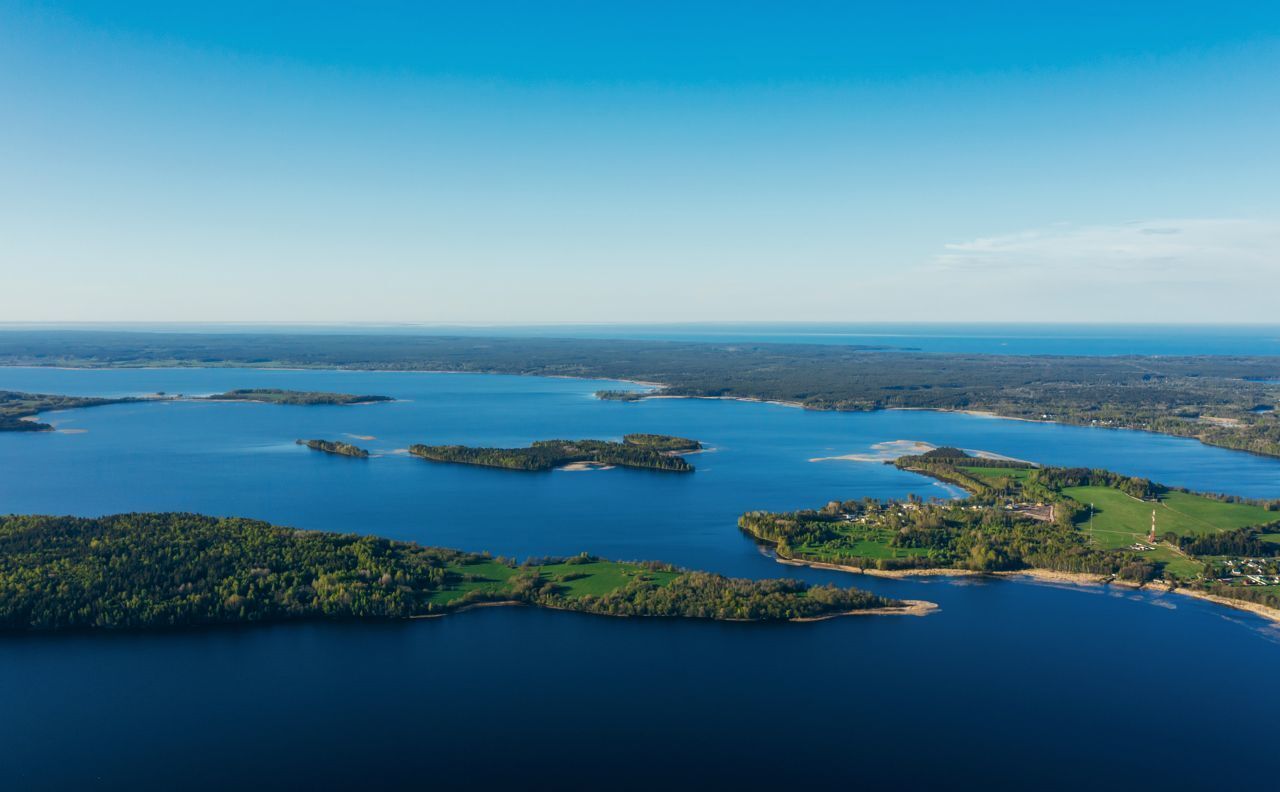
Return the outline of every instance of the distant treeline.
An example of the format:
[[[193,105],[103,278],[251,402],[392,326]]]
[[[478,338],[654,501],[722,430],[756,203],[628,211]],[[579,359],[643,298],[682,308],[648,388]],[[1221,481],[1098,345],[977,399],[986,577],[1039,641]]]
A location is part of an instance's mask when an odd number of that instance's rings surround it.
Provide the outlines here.
[[[447,612],[480,601],[508,601],[601,614],[733,619],[791,619],[901,604],[865,592],[782,580],[746,581],[652,564],[651,568],[678,572],[663,585],[637,577],[602,595],[571,597],[534,567],[478,555],[365,536],[293,530],[258,521],[180,513],[151,513],[92,518],[0,515],[0,630],[159,628],[206,624],[314,619],[396,619]],[[500,564],[511,570],[504,583],[443,602],[437,596],[444,590],[467,582],[474,564]],[[599,561],[583,555],[568,563]]]
[[[923,353],[841,345],[670,342],[599,339],[506,338],[353,334],[216,334],[95,331],[0,331],[0,363],[15,365],[132,366],[278,366],[400,370],[441,370],[570,376],[664,383],[664,395],[741,397],[794,402],[810,408],[859,411],[889,408],[978,409],[1006,416],[1105,427],[1123,427],[1197,438],[1209,444],[1280,456],[1280,414],[1255,411],[1255,407],[1279,403],[1280,357],[1252,356],[1115,357],[1019,356]],[[643,392],[604,392],[607,398],[637,399]]]
[[[622,442],[594,440],[549,440],[537,441],[527,448],[495,448],[454,445],[436,446],[418,444],[410,446],[408,453],[432,461],[476,465],[526,471],[543,471],[578,462],[586,462],[674,472],[692,472],[694,467],[673,452],[700,449],[700,443],[685,438],[647,434],[643,435],[627,435]]]

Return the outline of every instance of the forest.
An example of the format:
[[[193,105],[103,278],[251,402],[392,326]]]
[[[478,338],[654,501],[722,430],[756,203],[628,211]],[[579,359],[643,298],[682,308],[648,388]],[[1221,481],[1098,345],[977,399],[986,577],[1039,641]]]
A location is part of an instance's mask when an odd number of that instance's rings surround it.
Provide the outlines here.
[[[451,445],[436,446],[417,444],[410,446],[409,453],[429,461],[473,465],[524,471],[545,471],[576,463],[586,463],[686,473],[695,468],[676,452],[695,450],[701,447],[700,442],[683,438],[651,434],[637,435],[629,434],[620,442],[597,440],[548,440],[536,441],[526,448],[498,448]]]
[[[339,441],[332,441],[321,439],[300,439],[295,442],[314,450],[336,455],[358,458],[366,458],[370,455],[367,450],[354,445]]]
[[[393,401],[392,397],[377,395],[359,395],[324,392],[298,391],[279,389],[235,389],[228,392],[202,397],[206,400],[221,401],[247,401],[274,404],[291,405],[349,405]]]
[[[898,603],[862,591],[783,580],[750,581],[681,570],[663,563],[623,564],[582,555],[568,559],[531,559],[525,563],[361,535],[296,530],[253,520],[182,513],[135,513],[96,518],[0,515],[0,630],[151,629],[213,624],[318,619],[398,619],[447,613],[478,602],[506,602],[608,615],[761,620],[812,618],[866,609],[901,607]],[[603,585],[581,586],[596,575]]]
[[[899,408],[985,411],[1004,416],[1101,427],[1138,429],[1194,438],[1209,444],[1280,457],[1280,383],[1280,356],[1131,356],[1097,357],[946,354],[866,346],[568,339],[346,334],[219,334],[100,331],[7,331],[0,333],[0,365],[123,366],[277,366],[382,370],[461,371],[623,379],[662,383],[665,395],[738,397],[793,402],[812,409],[858,411]],[[643,392],[602,392],[603,396],[628,400],[644,398]]]

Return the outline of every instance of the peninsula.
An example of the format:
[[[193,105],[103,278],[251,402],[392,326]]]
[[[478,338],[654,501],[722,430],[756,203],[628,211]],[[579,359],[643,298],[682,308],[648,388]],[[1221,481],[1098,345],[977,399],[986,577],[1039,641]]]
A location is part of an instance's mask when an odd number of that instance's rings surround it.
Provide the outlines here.
[[[957,448],[938,448],[921,455],[898,458],[896,465],[964,488],[970,496],[955,501],[832,501],[821,509],[783,513],[749,512],[738,523],[745,533],[774,547],[778,560],[882,575],[1004,573],[1026,573],[1142,585],[1158,581],[1173,589],[1266,606],[1280,620],[1280,501],[1254,501],[1227,496],[1200,494],[1102,470],[1041,467],[1009,460],[972,457]]]
[[[619,442],[599,440],[549,440],[537,441],[527,448],[495,448],[454,445],[434,446],[418,444],[410,446],[409,453],[429,461],[474,465],[524,471],[543,471],[574,465],[605,467],[618,466],[684,473],[693,471],[694,467],[678,454],[702,449],[700,441],[673,436],[650,434],[628,434]]]
[[[857,589],[810,585],[794,580],[745,580],[680,569],[664,563],[605,561],[585,554],[568,558],[513,560],[358,535],[296,530],[253,520],[182,513],[135,513],[96,518],[0,515],[0,630],[163,629],[200,625],[298,620],[392,620],[442,615],[485,604],[516,604],[614,616],[653,616],[746,621],[802,621],[865,613],[922,614],[935,607],[928,603],[890,600]]]
[[[0,431],[51,431],[54,427],[49,424],[35,421],[32,417],[42,412],[153,400],[149,398],[133,397],[111,398],[84,397],[44,394],[38,394],[10,391],[0,391]]]
[[[295,444],[306,446],[311,449],[331,454],[366,459],[369,455],[367,450],[354,445],[343,442],[320,439],[298,439]]]
[[[352,405],[394,401],[392,397],[377,395],[359,395],[324,392],[300,391],[277,389],[235,389],[228,392],[202,397],[202,400],[219,401],[244,401],[286,405]]]

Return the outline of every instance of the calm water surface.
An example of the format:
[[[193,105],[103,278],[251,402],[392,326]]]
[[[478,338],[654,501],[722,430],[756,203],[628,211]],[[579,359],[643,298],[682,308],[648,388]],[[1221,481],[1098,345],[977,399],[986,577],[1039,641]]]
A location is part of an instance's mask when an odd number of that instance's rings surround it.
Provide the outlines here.
[[[78,394],[211,393],[239,386],[391,394],[397,402],[346,408],[188,402],[124,405],[48,414],[60,433],[0,434],[0,511],[95,514],[163,508],[249,516],[307,528],[365,532],[439,545],[519,556],[591,552],[610,557],[659,559],[744,577],[795,576],[939,602],[943,611],[927,618],[853,618],[808,625],[751,625],[625,620],[496,608],[414,624],[278,626],[147,635],[7,637],[0,646],[0,786],[213,787],[274,781],[289,787],[364,783],[377,778],[403,784],[666,785],[816,781],[828,785],[908,779],[916,785],[968,779],[973,784],[1191,788],[1218,781],[1269,783],[1269,729],[1240,727],[1237,716],[1280,711],[1273,670],[1280,657],[1280,634],[1260,619],[1179,597],[997,581],[889,581],[779,566],[760,554],[734,525],[742,510],[813,506],[834,498],[947,494],[928,480],[881,464],[812,458],[872,453],[877,443],[905,439],[987,450],[1048,463],[1102,466],[1172,484],[1263,497],[1280,497],[1280,462],[1154,435],[920,412],[838,414],[728,401],[660,400],[626,404],[593,400],[597,382],[501,376],[223,370],[75,371],[0,368],[0,388]],[[431,464],[402,455],[411,442],[518,445],[549,437],[616,437],[635,430],[693,436],[712,446],[689,476],[622,470],[533,474]],[[334,457],[293,445],[302,436],[352,440],[378,454],[368,461]]]

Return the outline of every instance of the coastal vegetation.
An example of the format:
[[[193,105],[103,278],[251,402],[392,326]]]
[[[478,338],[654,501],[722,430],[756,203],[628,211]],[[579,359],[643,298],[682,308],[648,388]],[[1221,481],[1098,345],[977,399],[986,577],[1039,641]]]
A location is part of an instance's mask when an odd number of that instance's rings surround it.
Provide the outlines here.
[[[0,391],[0,431],[48,431],[54,429],[50,424],[29,420],[40,412],[144,401],[136,397],[110,398],[84,397],[44,394],[38,394],[10,391]]]
[[[964,487],[970,495],[960,500],[832,501],[821,509],[782,513],[753,511],[740,517],[739,526],[752,537],[775,546],[778,558],[880,571],[947,570],[970,572],[1008,572],[1034,570],[1085,574],[1141,584],[1160,579],[1170,584],[1253,601],[1280,593],[1275,560],[1280,551],[1280,501],[1258,501],[1190,492],[1104,470],[1040,467],[1013,461],[974,458],[957,449],[937,449],[922,455],[901,457],[895,465]]]
[[[296,443],[317,451],[338,455],[359,458],[367,458],[369,455],[367,450],[344,442],[319,439],[298,439]]]
[[[663,435],[645,434],[629,434],[620,442],[597,440],[548,440],[536,441],[526,448],[497,448],[454,445],[435,446],[418,444],[410,446],[409,453],[429,461],[474,465],[525,471],[544,471],[575,464],[602,466],[619,466],[673,472],[692,472],[695,468],[677,453],[701,449],[699,441]]]
[[[324,392],[298,391],[279,389],[235,389],[228,392],[202,397],[207,400],[222,401],[247,401],[274,404],[291,405],[350,405],[394,401],[392,397],[377,395],[359,395]]]
[[[791,402],[813,409],[863,411],[895,408],[980,411],[1002,416],[1110,428],[1138,429],[1198,439],[1208,444],[1280,457],[1280,413],[1268,408],[1280,402],[1280,356],[1087,357],[944,354],[859,346],[746,343],[731,344],[618,340],[359,335],[142,333],[71,331],[7,331],[0,334],[0,364],[82,366],[252,366],[509,373],[633,380],[662,384],[658,392],[604,391],[600,396],[630,401],[652,395],[742,398]]]
[[[312,619],[383,620],[439,615],[482,603],[513,603],[607,615],[749,620],[812,619],[870,610],[905,611],[905,604],[854,589],[810,585],[794,580],[737,580],[657,563],[619,563],[584,555],[563,559],[533,559],[523,562],[366,536],[296,530],[253,520],[182,513],[138,513],[95,518],[14,515],[0,516],[0,630],[153,629],[196,625]]]

